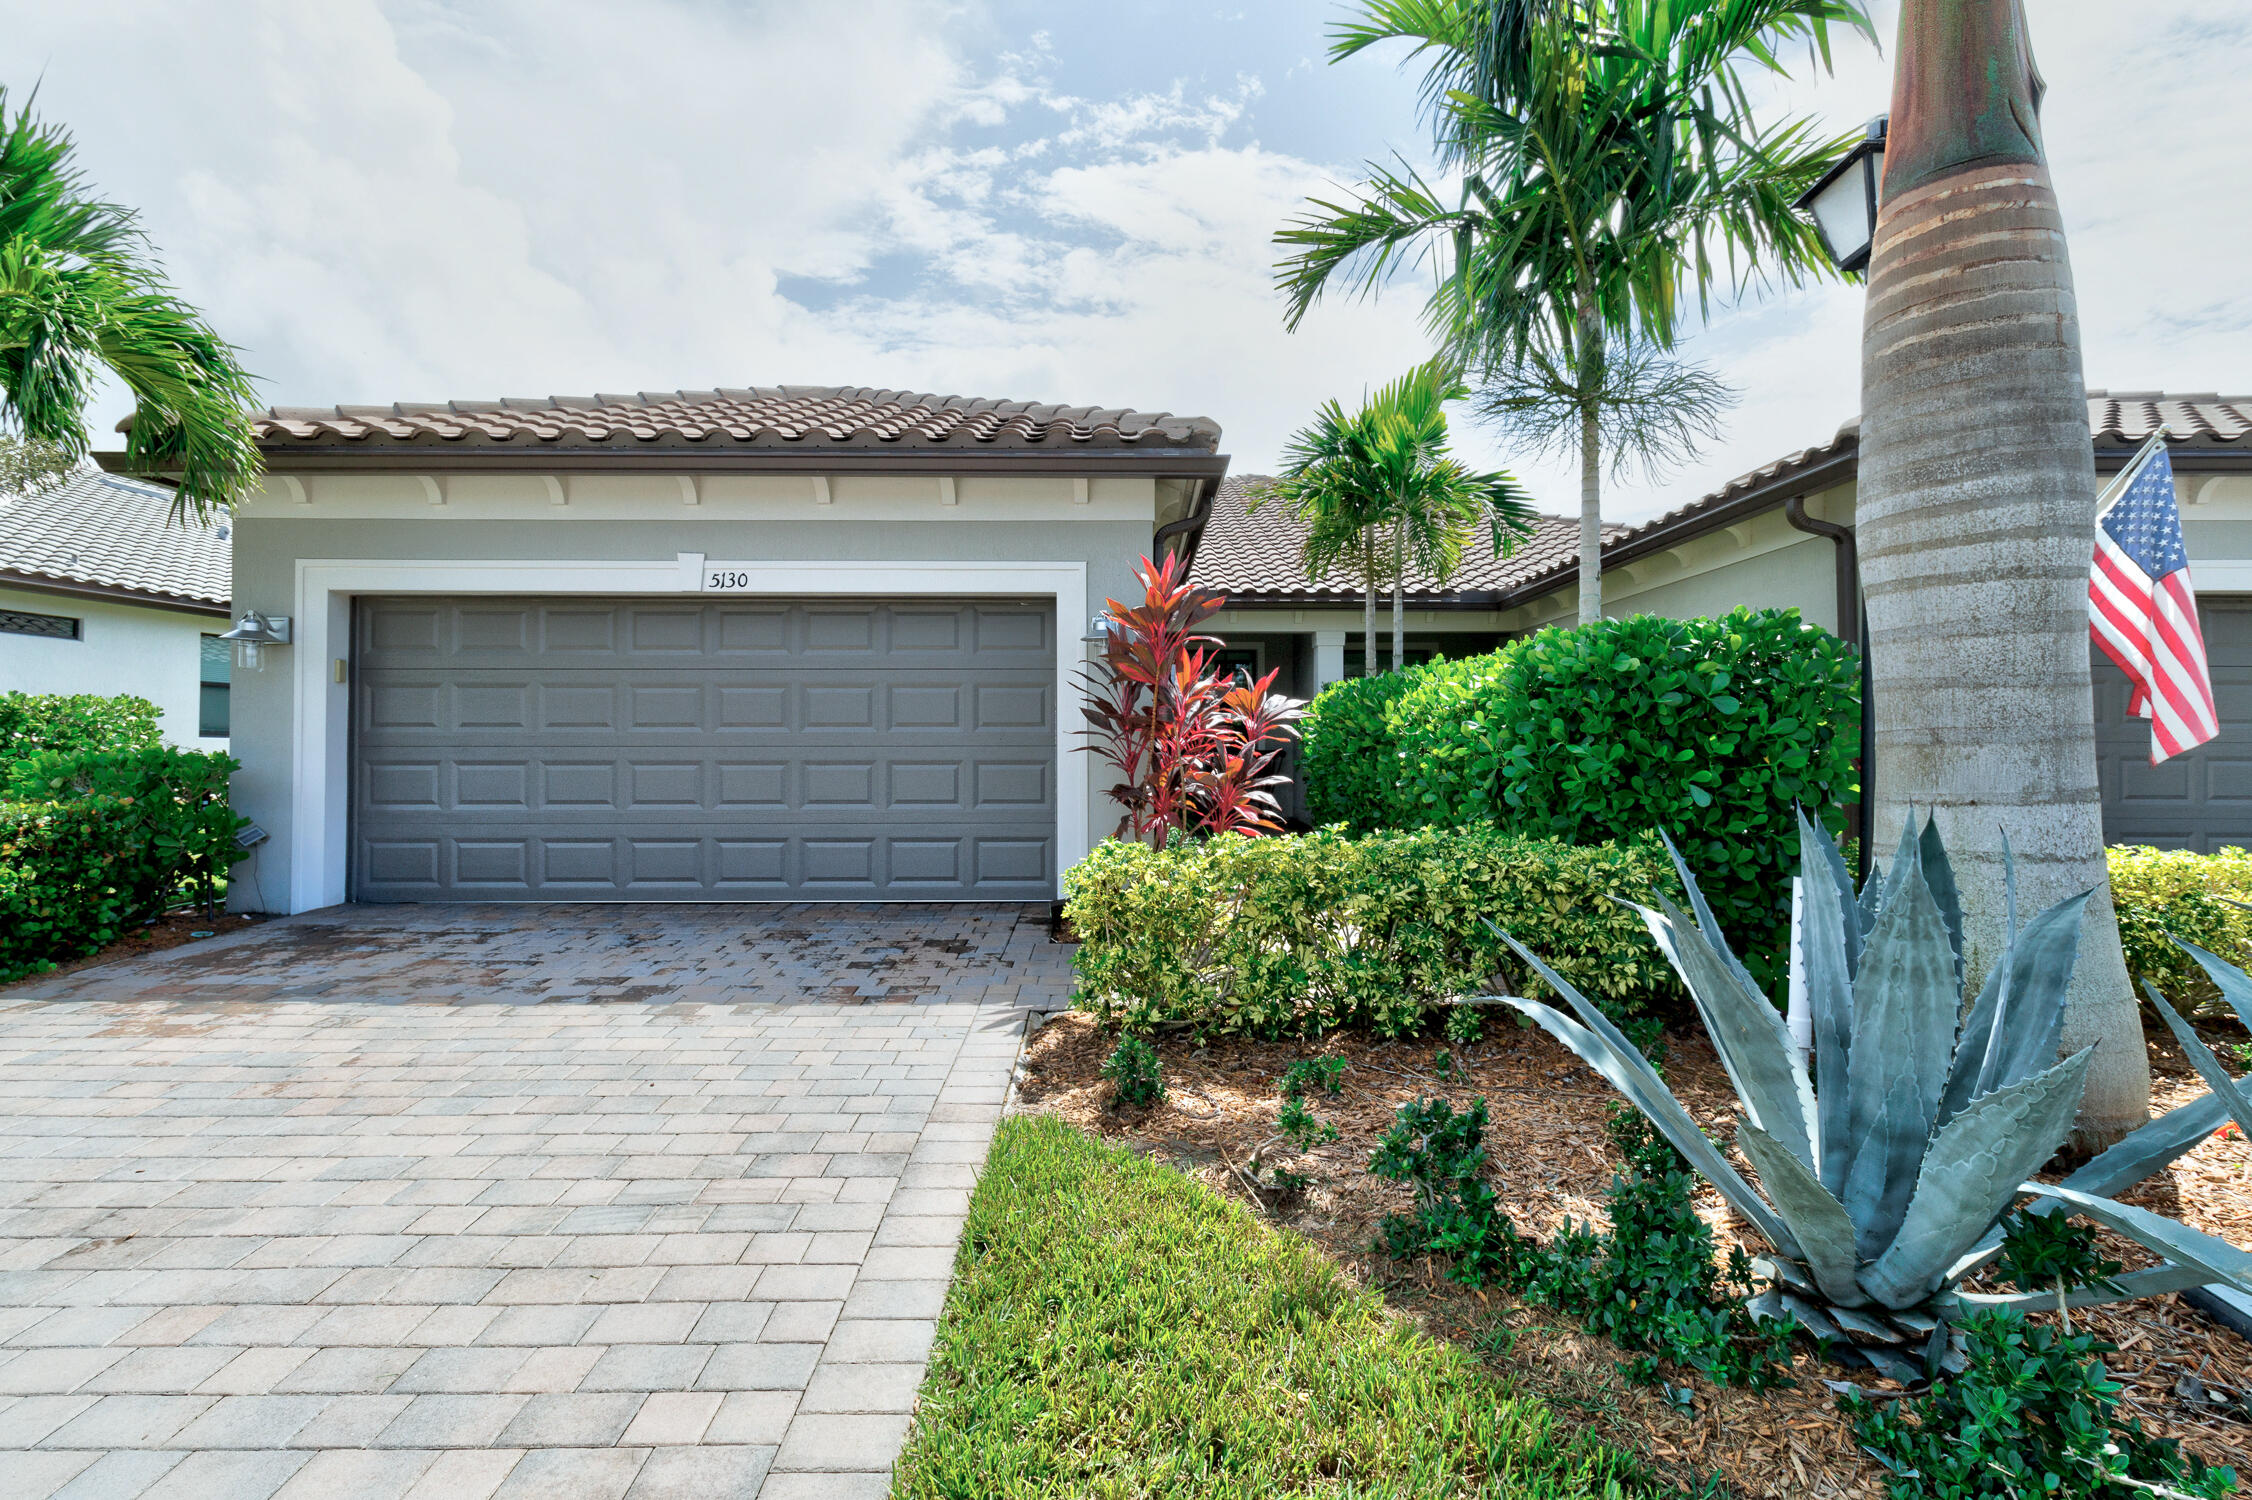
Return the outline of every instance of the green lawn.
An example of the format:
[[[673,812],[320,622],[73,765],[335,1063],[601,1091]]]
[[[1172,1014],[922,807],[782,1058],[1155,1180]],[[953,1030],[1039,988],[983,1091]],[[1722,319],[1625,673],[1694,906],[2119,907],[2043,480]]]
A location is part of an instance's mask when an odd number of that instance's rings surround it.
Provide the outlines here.
[[[1029,1116],[1004,1123],[977,1191],[914,1430],[895,1473],[894,1497],[1057,1497],[1220,1499],[1302,1494],[1343,1497],[1610,1497],[1642,1492],[1635,1462],[1560,1431],[1540,1401],[1507,1393],[1469,1354],[1433,1341],[1387,1313],[1375,1295],[1355,1289],[1306,1241],[1271,1227],[1180,1173],[1094,1141],[1056,1120]]]

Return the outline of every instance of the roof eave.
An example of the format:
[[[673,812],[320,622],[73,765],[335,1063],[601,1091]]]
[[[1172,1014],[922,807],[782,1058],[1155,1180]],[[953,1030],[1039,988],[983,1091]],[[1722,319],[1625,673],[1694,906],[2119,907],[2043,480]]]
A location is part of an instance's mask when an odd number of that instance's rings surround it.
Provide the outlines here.
[[[231,602],[52,576],[0,567],[0,587],[56,596],[144,606],[223,619],[231,619]]]
[[[1086,447],[976,449],[943,447],[877,448],[735,449],[680,445],[617,447],[558,447],[506,445],[459,447],[387,442],[365,446],[260,444],[268,472],[303,474],[385,471],[448,473],[626,472],[791,474],[888,473],[1130,474],[1218,479],[1226,473],[1230,456],[1207,449],[1148,445]]]

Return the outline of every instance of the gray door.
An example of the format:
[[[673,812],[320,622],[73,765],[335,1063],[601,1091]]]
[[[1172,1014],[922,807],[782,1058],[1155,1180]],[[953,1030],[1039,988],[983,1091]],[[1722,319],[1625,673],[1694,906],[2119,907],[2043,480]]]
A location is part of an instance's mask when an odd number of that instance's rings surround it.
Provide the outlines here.
[[[352,896],[365,901],[659,900],[1034,900],[1052,895],[1055,821],[1055,636],[1051,606],[1009,601],[474,598],[361,599],[355,611]]]
[[[2150,725],[2126,714],[2131,688],[2125,675],[2099,652],[2095,653],[2094,674],[2097,753],[2106,843],[2151,844],[2210,852],[2228,845],[2252,846],[2252,599],[2201,597],[2200,620],[2215,692],[2221,732],[2214,741],[2155,767],[2150,764]]]

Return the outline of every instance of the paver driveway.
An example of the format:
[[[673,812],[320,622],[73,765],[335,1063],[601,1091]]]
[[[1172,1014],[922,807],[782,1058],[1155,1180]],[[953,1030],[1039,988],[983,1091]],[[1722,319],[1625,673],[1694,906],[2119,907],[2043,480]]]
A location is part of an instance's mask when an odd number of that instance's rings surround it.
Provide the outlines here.
[[[842,1497],[884,1494],[932,1335],[974,1173],[1002,1103],[1024,1011],[1069,984],[1064,950],[1016,908],[862,910],[856,945],[846,915],[803,908],[542,908],[477,913],[348,912],[20,989],[0,998],[0,1484],[6,1496],[419,1497]],[[480,954],[502,1000],[635,998],[627,1004],[474,1004]],[[804,969],[787,933],[818,930],[835,960]]]

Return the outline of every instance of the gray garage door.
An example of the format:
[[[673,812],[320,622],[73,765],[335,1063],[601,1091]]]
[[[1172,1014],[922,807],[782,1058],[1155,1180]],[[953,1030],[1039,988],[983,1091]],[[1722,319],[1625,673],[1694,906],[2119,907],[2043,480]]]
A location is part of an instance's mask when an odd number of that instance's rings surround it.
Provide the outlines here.
[[[353,896],[360,901],[1042,899],[1052,895],[1056,724],[1053,608],[1019,601],[404,599],[360,600],[355,621]]]
[[[2094,669],[2097,747],[2106,842],[2148,844],[2210,852],[2227,845],[2252,846],[2252,599],[2208,597],[2200,600],[2200,614],[2220,719],[2220,734],[2213,742],[2154,767],[2149,763],[2149,723],[2126,715],[2130,688],[2125,675],[2098,652]]]

